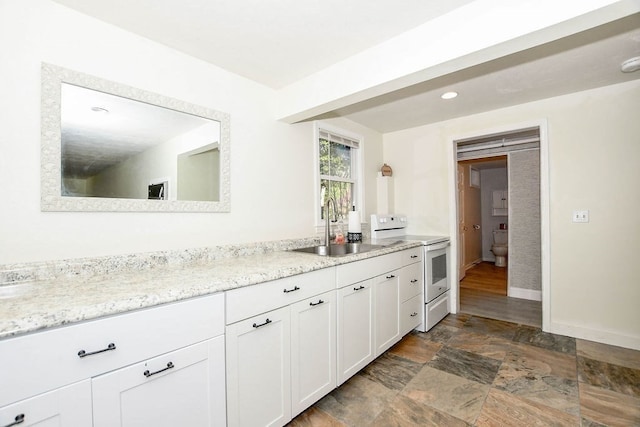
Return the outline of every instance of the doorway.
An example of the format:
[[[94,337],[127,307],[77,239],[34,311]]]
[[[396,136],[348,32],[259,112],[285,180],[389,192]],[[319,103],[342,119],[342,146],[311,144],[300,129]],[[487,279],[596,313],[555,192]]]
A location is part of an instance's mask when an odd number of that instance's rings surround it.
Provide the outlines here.
[[[540,145],[540,127],[532,127],[523,129],[454,141],[454,149],[456,156],[456,208],[457,218],[456,237],[459,275],[457,301],[460,312],[542,327],[542,257],[540,191],[541,180]],[[505,238],[508,243],[508,252],[506,259],[495,256],[491,248],[495,234],[497,238]],[[511,189],[511,177],[517,185]],[[514,230],[510,225],[511,220],[516,226]],[[515,162],[512,168],[511,159]]]

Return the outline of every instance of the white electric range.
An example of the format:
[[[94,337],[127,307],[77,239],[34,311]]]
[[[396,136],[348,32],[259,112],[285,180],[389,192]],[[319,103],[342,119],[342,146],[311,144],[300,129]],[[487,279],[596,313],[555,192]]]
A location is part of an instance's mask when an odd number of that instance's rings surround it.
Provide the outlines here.
[[[388,214],[383,215],[377,214],[371,214],[371,241],[375,244],[386,244],[399,240],[408,240],[421,242],[423,246],[423,279],[424,289],[423,296],[424,307],[421,324],[416,329],[425,332],[432,328],[450,312],[450,302],[449,255],[450,240],[448,236],[409,235],[405,233],[408,225],[407,216]]]

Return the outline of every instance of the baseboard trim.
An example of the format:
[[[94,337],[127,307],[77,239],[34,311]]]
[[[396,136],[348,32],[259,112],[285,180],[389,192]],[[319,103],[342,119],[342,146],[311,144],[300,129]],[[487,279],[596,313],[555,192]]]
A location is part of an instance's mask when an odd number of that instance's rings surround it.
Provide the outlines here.
[[[636,350],[640,350],[640,336],[633,336],[621,334],[617,332],[593,329],[552,321],[548,332],[572,337],[585,340]]]
[[[535,290],[513,287],[508,287],[508,297],[524,299],[538,301],[542,301],[542,294],[540,290]]]

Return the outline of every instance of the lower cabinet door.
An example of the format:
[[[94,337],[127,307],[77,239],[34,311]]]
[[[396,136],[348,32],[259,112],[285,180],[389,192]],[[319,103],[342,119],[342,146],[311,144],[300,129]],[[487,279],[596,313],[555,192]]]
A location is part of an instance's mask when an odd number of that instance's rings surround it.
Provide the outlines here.
[[[224,335],[215,338],[136,364],[96,377],[92,379],[93,397],[94,427],[135,426],[145,427],[152,426],[156,427],[185,425],[192,426],[222,426],[226,425],[225,400]]]
[[[92,426],[91,392],[91,379],[82,381],[0,408],[0,426],[9,426],[68,427]],[[55,370],[55,365],[50,367]]]
[[[400,327],[399,272],[396,270],[373,279],[375,292],[375,324],[374,328],[375,332],[375,357],[379,356],[396,343],[401,338]]]
[[[338,336],[337,357],[337,385],[340,385],[356,373],[374,359],[374,327],[373,323],[374,315],[374,298],[372,280],[367,280],[338,289],[338,309],[337,332]]]
[[[232,427],[237,426],[283,426],[291,419],[290,332],[290,323],[289,306],[228,325],[226,329],[227,403],[228,425]]]
[[[333,290],[309,299],[290,305],[291,327],[291,371],[292,417],[296,416],[335,388],[336,384],[336,291]]]

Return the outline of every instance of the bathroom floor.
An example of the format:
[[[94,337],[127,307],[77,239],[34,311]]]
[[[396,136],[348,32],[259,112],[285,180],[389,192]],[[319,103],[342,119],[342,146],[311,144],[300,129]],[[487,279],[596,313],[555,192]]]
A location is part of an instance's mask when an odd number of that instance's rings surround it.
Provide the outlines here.
[[[428,333],[413,332],[345,383],[294,419],[289,426],[521,426],[525,425],[598,426],[640,426],[640,352],[542,332],[539,328],[465,314],[448,316]]]

